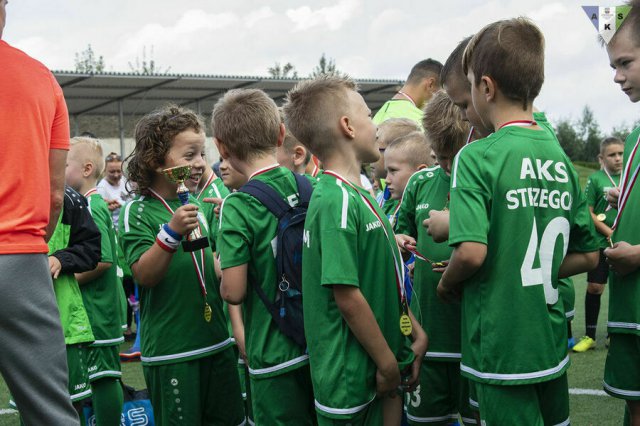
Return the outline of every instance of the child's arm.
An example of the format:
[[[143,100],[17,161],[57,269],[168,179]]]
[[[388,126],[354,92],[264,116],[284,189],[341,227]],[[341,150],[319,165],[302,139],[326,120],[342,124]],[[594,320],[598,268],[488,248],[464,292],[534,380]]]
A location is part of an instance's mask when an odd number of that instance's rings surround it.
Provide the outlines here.
[[[248,263],[228,268],[222,270],[222,279],[220,287],[221,298],[231,305],[240,305],[245,298],[247,286],[247,279]]]
[[[454,248],[447,268],[443,275],[437,288],[438,296],[446,302],[451,302],[460,299],[462,292],[462,286],[463,282],[475,274],[483,264],[487,254],[487,245],[476,242],[462,242]]]
[[[596,268],[599,261],[599,251],[595,251],[591,252],[575,252],[567,253],[560,267],[558,275],[559,278],[566,278],[578,274],[590,271]]]
[[[599,221],[595,215],[593,206],[589,206],[589,211],[595,227],[596,231],[601,234],[608,238],[609,237],[611,236],[613,232],[611,228],[602,221]]]
[[[173,256],[173,252],[161,247],[156,240],[151,246],[136,262],[131,265],[131,271],[136,282],[143,287],[154,287],[162,280],[167,270]],[[180,235],[185,236],[199,225],[197,217],[198,207],[192,204],[187,204],[176,209],[173,216],[168,225],[171,230]]]
[[[353,286],[336,284],[332,286],[334,296],[337,306],[350,329],[377,366],[376,385],[378,395],[387,395],[391,392],[395,392],[397,388],[401,383],[400,373],[397,360],[387,343],[366,300],[358,288]]]
[[[640,245],[631,245],[626,242],[622,241],[614,244],[613,248],[607,248],[604,252],[613,271],[618,275],[623,276],[635,271],[640,267]]]
[[[237,305],[228,305],[229,316],[232,327],[233,334],[235,339],[239,354],[244,361],[248,364],[246,352],[246,348],[245,333],[244,325],[242,313],[242,307]]]
[[[419,383],[420,371],[421,365],[428,347],[428,336],[409,308],[409,314],[412,324],[412,338],[413,342],[411,348],[414,353],[415,357],[411,367],[411,375],[403,384],[405,392],[410,392],[414,390]]]
[[[108,270],[112,266],[112,262],[99,262],[96,268],[90,271],[75,274],[76,279],[80,285],[90,282],[98,278]]]
[[[63,216],[63,222],[69,224],[70,228],[70,232],[68,244],[66,248],[56,251],[52,255],[60,264],[59,273],[74,273],[92,270],[96,267],[100,259],[100,250],[101,238],[100,233],[87,208],[79,198],[73,197],[67,193],[65,197]]]

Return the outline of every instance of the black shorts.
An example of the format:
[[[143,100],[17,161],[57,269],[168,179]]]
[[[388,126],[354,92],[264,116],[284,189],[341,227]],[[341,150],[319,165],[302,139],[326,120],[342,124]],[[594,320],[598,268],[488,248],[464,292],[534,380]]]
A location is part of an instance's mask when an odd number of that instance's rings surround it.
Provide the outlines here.
[[[606,257],[604,254],[604,249],[600,248],[600,253],[598,266],[594,269],[588,272],[587,279],[587,283],[607,284],[609,272],[609,266],[606,261]]]

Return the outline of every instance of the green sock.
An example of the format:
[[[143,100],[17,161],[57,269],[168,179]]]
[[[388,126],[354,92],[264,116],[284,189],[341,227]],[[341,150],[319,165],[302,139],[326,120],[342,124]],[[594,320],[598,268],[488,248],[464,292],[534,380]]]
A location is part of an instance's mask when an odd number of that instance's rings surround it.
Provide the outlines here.
[[[91,382],[91,386],[93,395],[93,407],[97,426],[119,426],[120,424],[123,402],[123,392],[119,379],[115,378],[107,377]]]

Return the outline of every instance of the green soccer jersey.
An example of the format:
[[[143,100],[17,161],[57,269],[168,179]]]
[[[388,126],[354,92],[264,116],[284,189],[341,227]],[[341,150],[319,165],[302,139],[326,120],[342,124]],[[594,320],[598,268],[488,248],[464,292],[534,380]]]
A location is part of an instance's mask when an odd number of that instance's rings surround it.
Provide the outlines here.
[[[461,308],[459,303],[445,304],[438,298],[436,289],[442,274],[433,272],[430,262],[416,258],[413,283],[412,311],[429,336],[429,347],[425,357],[430,360],[459,362],[461,355],[461,341],[460,332]],[[443,210],[448,202],[448,196],[450,188],[450,178],[441,167],[434,167],[416,172],[409,180],[404,193],[396,227],[396,233],[410,235],[417,240],[417,252],[434,262],[449,260],[452,250],[447,243],[435,243],[422,224],[423,220],[428,219],[430,210]]]
[[[601,214],[605,214],[605,218],[604,223],[611,228],[617,214],[617,209],[610,208],[606,198],[607,192],[615,186],[619,186],[620,175],[610,175],[614,183],[611,182],[604,170],[599,170],[592,174],[588,179],[585,190],[588,206],[593,207],[593,211],[596,215]],[[600,247],[605,248],[609,246],[607,239],[604,235],[599,234],[600,238]]]
[[[454,246],[463,242],[475,242],[487,245],[486,259],[478,271],[465,283],[462,305],[462,373],[471,379],[491,384],[524,384],[546,381],[562,375],[568,366],[566,322],[563,304],[558,295],[558,272],[566,251],[587,252],[597,251],[599,246],[592,221],[575,170],[551,133],[517,126],[509,126],[463,148],[455,158],[451,186],[450,244]]]
[[[205,198],[217,198],[224,199],[230,193],[221,179],[212,173],[203,190],[196,194],[194,194],[195,198],[201,201]],[[215,214],[214,210],[216,205],[211,203],[201,202],[201,205],[203,212],[209,223],[212,248],[215,252],[216,246],[217,231],[219,223],[218,218]]]
[[[93,345],[98,346],[117,345],[124,341],[122,330],[122,312],[121,301],[124,293],[120,279],[117,275],[118,259],[116,236],[111,215],[106,204],[101,195],[94,191],[90,192],[87,197],[90,212],[101,234],[101,262],[113,264],[99,278],[81,285],[82,298],[90,320],[92,329],[96,340]]]
[[[618,224],[612,236],[614,242],[624,241],[632,245],[640,244],[640,191],[640,181],[638,177],[640,165],[640,147],[636,148],[640,135],[640,127],[634,130],[628,137],[625,144],[624,160],[625,168],[628,172],[623,178],[622,186],[628,187],[631,182],[635,182],[622,209],[623,198],[619,199],[619,206],[622,210],[619,215]],[[640,335],[640,267],[633,272],[624,276],[620,276],[614,272],[610,273],[609,282],[610,286],[608,328],[609,333],[623,333]]]
[[[377,125],[388,119],[395,118],[406,118],[412,120],[422,129],[422,121],[424,114],[422,110],[418,108],[408,99],[391,99],[384,104],[378,111],[373,118],[373,122]]]
[[[384,214],[387,218],[393,227],[395,226],[397,219],[398,212],[400,205],[400,200],[389,198],[391,199],[381,201],[380,206]]]
[[[325,171],[314,191],[306,218],[303,248],[303,298],[305,326],[311,365],[311,371],[317,410],[324,416],[337,418],[348,417],[364,409],[375,396],[376,382],[376,366],[349,328],[335,302],[332,288],[333,284],[357,286],[369,305],[384,336],[402,369],[414,360],[409,339],[401,334],[399,324],[401,314],[394,261],[402,268],[401,260],[389,222],[366,190],[352,186],[329,171]],[[366,205],[364,199],[370,203],[371,208]]]
[[[275,259],[278,220],[267,208],[251,195],[241,192],[234,192],[225,199],[221,211],[220,227],[218,233],[218,246],[222,270],[248,263],[247,292],[243,305],[246,346],[250,375],[255,378],[273,377],[306,365],[309,357],[304,350],[281,332],[252,286],[261,286],[269,300],[275,300],[277,288],[276,264]],[[291,205],[296,205],[298,201],[297,185],[293,173],[288,169],[276,166],[259,171],[252,177],[271,186]]]
[[[165,275],[156,286],[149,288],[141,287],[140,311],[141,315],[141,348],[143,365],[154,365],[169,364],[204,357],[218,352],[232,344],[227,331],[226,321],[222,309],[222,301],[219,294],[219,283],[214,272],[212,251],[208,247],[192,253],[185,252],[181,245],[173,255]],[[154,243],[161,226],[171,220],[172,214],[161,201],[151,196],[138,196],[121,209],[119,224],[120,229],[119,234],[127,263],[132,266]],[[212,311],[212,317],[210,323],[205,320],[205,301],[199,272],[203,274],[206,296],[206,300]],[[209,225],[203,214],[199,212],[198,217],[200,230],[203,236],[209,237]],[[176,210],[181,204],[178,199],[166,201],[171,209]],[[191,196],[190,203],[202,208],[201,203]]]

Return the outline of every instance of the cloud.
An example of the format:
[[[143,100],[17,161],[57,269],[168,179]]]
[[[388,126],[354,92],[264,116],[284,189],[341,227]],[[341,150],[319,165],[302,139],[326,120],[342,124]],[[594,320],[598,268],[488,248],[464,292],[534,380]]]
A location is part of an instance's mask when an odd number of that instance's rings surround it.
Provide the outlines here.
[[[332,31],[340,29],[345,22],[348,21],[360,6],[360,0],[340,0],[338,4],[328,7],[324,7],[313,11],[309,6],[305,6],[295,9],[286,10],[286,14],[295,26],[294,31],[302,31],[311,29],[318,26],[325,27]]]
[[[250,12],[245,18],[244,23],[245,27],[249,28],[253,28],[256,24],[272,17],[275,15],[270,7],[265,6],[257,10]]]

